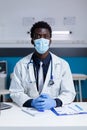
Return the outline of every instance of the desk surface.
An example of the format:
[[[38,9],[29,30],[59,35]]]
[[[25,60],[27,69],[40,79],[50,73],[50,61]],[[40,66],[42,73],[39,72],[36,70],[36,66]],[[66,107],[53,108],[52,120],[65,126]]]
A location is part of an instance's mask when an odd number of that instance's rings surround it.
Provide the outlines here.
[[[87,79],[87,75],[83,74],[72,74],[73,80],[86,80]]]
[[[10,94],[10,91],[6,89],[0,89],[0,95]]]
[[[64,116],[57,116],[53,114],[51,116],[47,115],[33,117],[26,113],[22,111],[21,110],[19,107],[14,104],[10,104],[13,106],[11,109],[3,110],[1,111],[0,116],[0,130],[21,130],[19,129],[24,130],[29,130],[29,127],[32,130],[48,130],[49,127],[50,129],[51,130],[58,130],[59,127],[59,130],[74,130],[72,129],[76,130],[78,129],[81,130],[87,130],[87,114],[79,115],[74,115],[70,116],[72,115]],[[84,103],[79,102],[78,104],[80,104],[80,103],[84,105],[85,106],[87,106],[87,103],[86,102]]]

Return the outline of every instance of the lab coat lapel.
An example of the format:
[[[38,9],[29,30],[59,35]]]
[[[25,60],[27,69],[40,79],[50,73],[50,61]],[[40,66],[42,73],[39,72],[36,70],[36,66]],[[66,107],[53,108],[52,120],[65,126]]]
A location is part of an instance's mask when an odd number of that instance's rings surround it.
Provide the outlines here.
[[[53,54],[52,55],[53,68],[52,73],[55,80],[55,76],[57,78],[60,78],[61,67],[60,60],[58,60],[58,57]]]
[[[35,77],[34,73],[33,64],[30,64],[29,66],[29,70],[30,80],[33,82],[35,82]]]
[[[37,86],[36,85],[36,81],[34,73],[33,64],[30,64],[29,67],[29,71],[30,79],[33,84],[32,89],[31,87],[32,91],[34,89],[38,96]],[[34,84],[34,82],[35,82],[35,83]]]
[[[52,59],[52,71],[53,79],[55,79],[55,77],[58,78],[60,77],[60,70],[61,72],[60,65],[60,60],[59,62],[58,57],[51,53]],[[50,63],[47,74],[43,87],[42,92],[46,92],[47,90],[48,84],[50,79],[51,73],[51,61]]]
[[[43,87],[42,92],[47,90],[47,88],[50,78],[51,67],[51,63],[50,63],[46,77]]]

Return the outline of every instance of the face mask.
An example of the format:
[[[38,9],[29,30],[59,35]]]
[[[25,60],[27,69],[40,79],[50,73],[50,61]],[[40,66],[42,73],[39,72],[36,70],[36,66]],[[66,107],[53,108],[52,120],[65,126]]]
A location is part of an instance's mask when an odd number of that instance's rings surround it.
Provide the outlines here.
[[[43,54],[49,49],[49,43],[50,41],[49,40],[44,38],[42,38],[34,40],[35,48],[38,53]]]

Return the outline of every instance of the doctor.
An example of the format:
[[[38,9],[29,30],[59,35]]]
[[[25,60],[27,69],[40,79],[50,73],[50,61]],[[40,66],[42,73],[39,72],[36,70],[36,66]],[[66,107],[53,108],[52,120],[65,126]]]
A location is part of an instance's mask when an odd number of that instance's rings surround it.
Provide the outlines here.
[[[75,91],[71,73],[69,65],[65,60],[55,55],[49,51],[50,46],[51,42],[52,32],[51,28],[49,24],[43,21],[39,21],[33,25],[30,31],[31,39],[31,43],[34,45],[35,51],[31,54],[25,57],[19,61],[16,65],[14,69],[12,80],[10,86],[10,90],[11,94],[10,95],[13,101],[19,105],[19,106],[32,107],[36,108],[38,110],[43,111],[47,109],[50,109],[54,107],[58,107],[72,102],[74,100],[75,96]],[[42,75],[41,74],[39,78],[40,68],[40,64],[42,61],[42,66],[43,72],[42,70]],[[42,81],[41,85],[39,84],[39,80],[42,76]]]

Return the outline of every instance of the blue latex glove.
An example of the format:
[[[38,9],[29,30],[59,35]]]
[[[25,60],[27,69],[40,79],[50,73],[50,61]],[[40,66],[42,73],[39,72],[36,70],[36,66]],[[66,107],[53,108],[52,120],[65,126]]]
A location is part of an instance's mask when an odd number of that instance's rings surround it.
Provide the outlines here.
[[[39,105],[40,97],[33,99],[31,103],[31,106],[37,109],[38,105]]]
[[[37,109],[37,110],[42,111],[49,109],[51,109],[51,108],[56,106],[56,101],[53,99],[47,94],[42,94],[37,98],[32,100],[31,106],[32,106]]]

